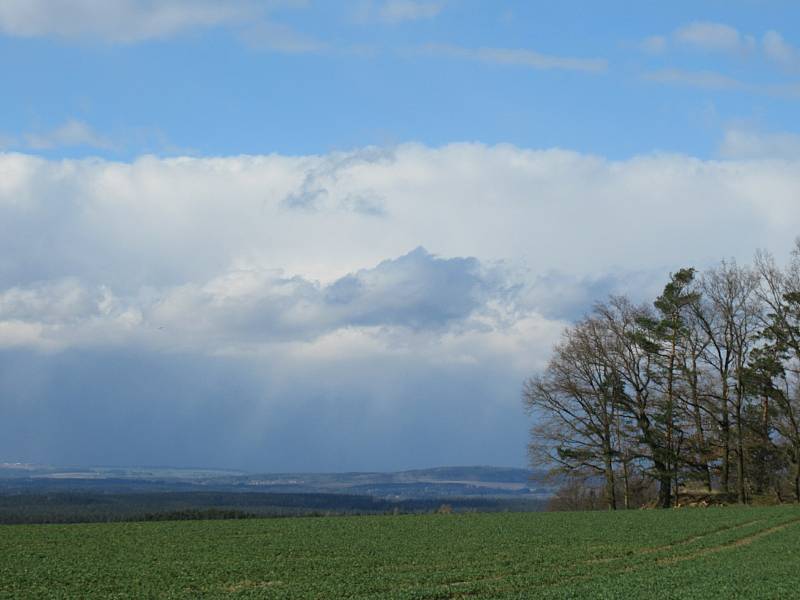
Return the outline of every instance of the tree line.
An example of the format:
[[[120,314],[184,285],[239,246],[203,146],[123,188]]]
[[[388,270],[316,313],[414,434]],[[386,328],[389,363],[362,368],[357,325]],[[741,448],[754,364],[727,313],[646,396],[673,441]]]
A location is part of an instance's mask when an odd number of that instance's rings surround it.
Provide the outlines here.
[[[523,402],[534,419],[529,450],[533,466],[544,466],[572,480],[601,486],[604,504],[610,509],[635,507],[651,499],[658,507],[673,507],[681,495],[716,495],[744,504],[764,495],[782,501],[800,502],[800,238],[787,265],[779,267],[769,253],[757,252],[752,265],[742,266],[730,260],[702,272],[687,267],[671,275],[661,294],[651,303],[638,304],[625,296],[610,296],[565,331],[544,371],[524,382]]]

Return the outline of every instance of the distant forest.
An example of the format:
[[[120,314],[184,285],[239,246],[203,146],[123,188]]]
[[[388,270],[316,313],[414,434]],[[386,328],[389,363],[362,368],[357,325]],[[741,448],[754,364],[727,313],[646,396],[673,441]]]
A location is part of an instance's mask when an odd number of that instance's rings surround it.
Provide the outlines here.
[[[429,498],[394,500],[358,494],[283,493],[171,491],[125,492],[89,491],[85,490],[38,493],[0,493],[0,524],[67,523],[133,521],[198,520],[349,515],[412,514],[442,512],[492,512],[509,511],[522,512],[542,510],[547,506],[544,500],[511,497]]]
[[[611,509],[636,507],[648,504],[666,508],[702,497],[708,502],[800,502],[800,238],[786,267],[781,267],[765,252],[757,252],[752,265],[741,266],[730,260],[702,272],[687,267],[671,275],[661,294],[651,303],[637,304],[624,296],[613,296],[595,306],[590,313],[565,331],[544,371],[525,382],[522,400],[534,419],[529,450],[533,466],[546,466],[571,481],[562,490],[563,508],[587,508],[587,498]]]

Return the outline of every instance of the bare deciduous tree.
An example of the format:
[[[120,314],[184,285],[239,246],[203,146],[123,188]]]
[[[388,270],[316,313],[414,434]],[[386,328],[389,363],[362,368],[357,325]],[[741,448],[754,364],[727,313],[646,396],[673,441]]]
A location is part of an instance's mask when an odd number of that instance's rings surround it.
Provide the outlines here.
[[[727,501],[730,490],[741,504],[756,494],[774,493],[781,502],[788,486],[796,501],[800,502],[800,240],[789,264],[781,269],[766,253],[758,253],[753,269],[727,260],[697,276],[692,268],[675,272],[652,306],[635,304],[625,297],[614,296],[596,305],[588,316],[567,329],[544,372],[526,381],[523,400],[535,420],[530,447],[532,461],[585,480],[593,487],[601,480],[607,507],[616,509],[621,486],[625,508],[631,506],[631,481],[644,476],[657,486],[657,505],[667,508],[700,483],[705,494],[718,494]]]

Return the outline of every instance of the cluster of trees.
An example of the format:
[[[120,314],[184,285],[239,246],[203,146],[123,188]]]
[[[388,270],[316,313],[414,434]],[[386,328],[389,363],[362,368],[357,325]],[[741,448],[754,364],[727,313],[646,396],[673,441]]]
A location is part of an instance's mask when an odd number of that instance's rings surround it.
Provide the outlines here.
[[[535,421],[529,448],[532,463],[579,480],[601,482],[604,504],[611,509],[636,506],[651,488],[660,507],[674,506],[680,493],[724,494],[742,504],[764,495],[800,503],[800,239],[787,266],[779,267],[767,253],[757,253],[752,266],[740,266],[731,261],[700,273],[689,267],[672,274],[661,295],[651,304],[637,304],[623,296],[612,296],[566,330],[545,371],[525,382],[522,399]]]

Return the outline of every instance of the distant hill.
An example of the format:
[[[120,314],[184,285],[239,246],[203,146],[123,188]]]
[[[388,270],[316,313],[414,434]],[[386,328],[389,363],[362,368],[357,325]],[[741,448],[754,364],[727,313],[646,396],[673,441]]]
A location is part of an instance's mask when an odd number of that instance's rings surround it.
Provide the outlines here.
[[[13,463],[0,463],[0,492],[8,493],[85,490],[121,493],[136,491],[242,491],[282,493],[314,493],[362,495],[391,500],[467,497],[525,497],[542,499],[553,495],[552,486],[544,482],[543,473],[526,469],[485,466],[440,467],[394,472],[296,473],[247,473],[242,471],[209,469],[189,469],[166,467],[66,467]]]

